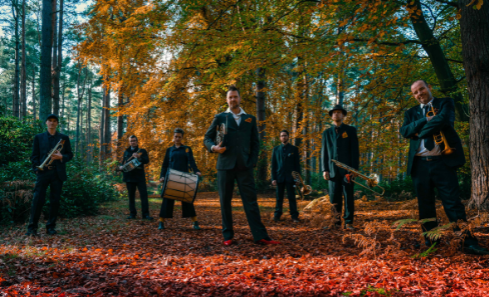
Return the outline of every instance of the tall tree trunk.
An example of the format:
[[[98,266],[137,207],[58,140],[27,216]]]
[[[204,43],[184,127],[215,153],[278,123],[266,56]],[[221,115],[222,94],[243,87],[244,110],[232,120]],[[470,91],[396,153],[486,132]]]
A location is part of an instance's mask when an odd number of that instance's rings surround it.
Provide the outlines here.
[[[104,97],[103,114],[103,136],[102,151],[102,155],[103,157],[102,162],[106,160],[106,159],[110,157],[111,132],[110,127],[110,88],[106,87],[104,87],[104,94],[103,99]]]
[[[40,86],[40,118],[43,122],[46,119],[47,115],[51,113],[52,108],[51,91],[51,59],[52,37],[52,5],[51,0],[42,0],[42,21],[41,54]]]
[[[85,76],[83,82],[81,82],[82,71],[82,67],[81,62],[78,62],[78,69],[77,90],[77,117],[76,132],[76,136],[75,153],[77,154],[79,153],[79,149],[81,124],[80,124],[82,113],[81,108],[81,104],[83,97],[85,89],[85,84],[87,79],[88,73],[88,69],[89,68],[85,67]]]
[[[32,71],[32,80],[31,84],[32,88],[32,95],[33,113],[33,117],[35,121],[37,118],[37,106],[36,101],[37,101],[35,89],[35,81],[36,77],[35,73],[35,69],[33,66]]]
[[[87,137],[86,141],[89,145],[89,152],[87,156],[87,164],[93,160],[93,149],[91,133],[92,133],[91,126],[91,119],[92,99],[92,83],[90,83],[87,91],[88,93],[88,97],[87,118]]]
[[[460,21],[462,44],[462,52],[469,93],[470,103],[470,156],[472,180],[472,189],[470,205],[485,210],[489,209],[489,95],[489,4],[485,0],[480,9],[474,9],[473,5],[466,7],[472,1],[458,0],[459,6],[461,10],[461,17]]]
[[[99,130],[99,168],[101,169],[103,165],[104,155],[104,144],[103,146],[104,140],[104,132],[105,112],[104,108],[105,102],[105,88],[103,88],[102,104],[100,105],[102,106],[100,119]]]
[[[423,49],[425,50],[429,57],[441,88],[441,92],[455,100],[455,106],[456,116],[459,121],[469,121],[468,116],[464,107],[463,97],[459,90],[457,85],[458,83],[452,72],[439,41],[435,37],[432,30],[427,23],[423,13],[420,0],[413,1],[407,1],[407,7],[414,11],[422,11],[419,15],[414,12],[410,14],[411,23],[418,37],[422,44]]]
[[[27,84],[26,61],[26,44],[25,35],[26,37],[25,18],[26,20],[25,14],[26,0],[23,0],[22,5],[22,25],[21,23],[22,31],[22,47],[21,70],[21,76],[20,97],[20,101],[22,105],[22,118],[25,122],[25,120],[27,113]]]
[[[62,103],[60,111],[60,118],[62,118],[63,119],[66,113],[65,106],[65,93],[66,83],[67,82],[63,81],[63,84],[61,88],[61,99]],[[69,131],[69,121],[67,121],[67,124],[66,131]],[[62,127],[61,125],[60,130],[63,131],[64,129],[63,125]]]
[[[18,1],[14,0],[12,3],[12,12],[14,19],[14,27],[15,49],[15,55],[14,68],[15,66],[14,74],[14,78],[13,111],[13,116],[20,118],[20,104],[19,95],[20,73],[20,66],[19,68],[20,60],[20,49],[19,26],[19,22]]]
[[[264,122],[266,119],[266,109],[265,105],[266,95],[265,91],[266,85],[266,70],[260,67],[256,71],[257,78],[256,91],[256,112],[257,116],[259,137],[261,145],[262,147],[265,142],[266,136],[266,125]],[[260,151],[260,156],[257,173],[257,177],[259,181],[267,181],[267,170],[268,166],[267,157],[267,151],[263,147]]]
[[[59,20],[59,26],[57,26],[57,13],[53,14],[53,22],[52,20],[53,28],[53,62],[52,71],[53,101],[53,113],[59,114],[60,100],[60,94],[59,96],[60,88],[60,81],[59,83],[60,75],[61,64],[62,62],[61,57],[62,33],[62,22],[63,0],[61,0],[59,10],[60,15]],[[56,0],[53,0],[53,8],[56,12]]]

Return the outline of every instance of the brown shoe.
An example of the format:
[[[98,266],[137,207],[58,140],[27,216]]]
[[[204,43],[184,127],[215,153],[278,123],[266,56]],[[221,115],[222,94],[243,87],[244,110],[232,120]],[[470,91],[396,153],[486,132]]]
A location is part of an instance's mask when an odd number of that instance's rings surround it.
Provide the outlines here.
[[[351,225],[353,224],[345,224],[345,225],[344,229],[347,230],[353,231],[356,229]]]

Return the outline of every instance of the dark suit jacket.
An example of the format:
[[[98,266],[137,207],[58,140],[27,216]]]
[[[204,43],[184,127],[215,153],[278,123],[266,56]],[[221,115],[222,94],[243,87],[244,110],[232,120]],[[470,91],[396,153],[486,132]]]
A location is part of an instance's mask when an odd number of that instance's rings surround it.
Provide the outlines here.
[[[445,134],[447,141],[451,148],[455,148],[455,152],[449,155],[441,156],[447,166],[456,168],[462,166],[465,162],[465,158],[461,141],[454,128],[455,116],[454,101],[450,98],[434,98],[432,103],[434,108],[438,110],[437,115],[428,122],[419,104],[405,112],[404,123],[400,130],[402,136],[410,139],[409,157],[408,162],[407,174],[411,174],[413,162],[418,148],[422,139],[426,139],[441,131]]]
[[[200,172],[197,167],[191,148],[188,146],[183,145],[178,149],[174,146],[167,148],[161,170],[160,175],[160,180],[162,177],[166,177],[166,174],[169,168],[177,170],[184,172],[189,172],[189,168],[195,173]],[[173,156],[172,152],[180,150],[185,153],[182,159],[182,155]]]
[[[228,113],[222,113],[217,115],[216,115],[211,125],[205,135],[204,142],[205,145],[210,152],[213,145],[218,145],[215,143],[216,129],[217,126],[227,122],[228,123],[227,134],[225,137],[226,145],[226,151],[218,156],[217,167],[216,165],[217,170],[248,169],[256,166],[259,152],[259,140],[256,119],[253,115],[245,114],[241,115],[241,122],[239,127],[234,119],[232,114]]]
[[[339,133],[336,134],[334,126],[328,129],[323,132],[322,141],[321,160],[322,172],[326,171],[330,172],[330,178],[334,178],[338,174],[344,175],[346,171],[337,167],[331,160],[334,159],[357,170],[359,169],[359,146],[356,128],[345,124],[342,124],[339,128]]]
[[[139,160],[142,164],[131,171],[127,172],[123,172],[123,181],[126,182],[146,182],[145,174],[144,165],[149,163],[149,157],[147,152],[145,149],[141,149],[139,153],[141,153],[141,158],[140,156]],[[123,164],[125,164],[128,159],[131,158],[133,153],[137,152],[138,148],[137,147],[135,151],[131,151],[131,147],[130,147],[125,150],[123,157]],[[133,159],[129,160],[130,161]]]
[[[46,132],[38,134],[34,137],[33,149],[31,157],[31,161],[33,166],[34,171],[38,172],[37,166],[40,166],[47,156],[52,149],[49,144],[49,132]],[[73,157],[73,155],[70,140],[68,136],[60,133],[56,132],[54,141],[54,145],[58,143],[61,139],[65,140],[63,147],[60,152],[63,156],[62,161],[56,160],[52,163],[56,168],[57,173],[60,180],[65,181],[67,180],[66,167],[66,162],[69,162]]]
[[[272,158],[272,180],[275,180],[279,183],[290,182],[294,182],[294,178],[292,176],[292,171],[300,172],[300,160],[299,149],[289,143],[285,147],[285,155],[283,150],[284,146],[283,144],[277,146],[273,149]]]

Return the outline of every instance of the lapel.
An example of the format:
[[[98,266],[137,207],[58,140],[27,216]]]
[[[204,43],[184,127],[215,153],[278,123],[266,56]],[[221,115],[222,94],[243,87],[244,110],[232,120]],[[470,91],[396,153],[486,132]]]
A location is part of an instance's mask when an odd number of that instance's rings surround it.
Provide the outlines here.
[[[336,140],[337,139],[341,136],[344,129],[344,124],[342,123],[339,128],[338,130],[338,134],[336,134],[335,130],[334,132],[334,126],[333,129],[333,133],[337,135],[334,135],[336,136]]]
[[[243,128],[245,125],[250,124],[244,120],[246,120],[251,117],[247,114],[243,114],[241,117],[241,121],[240,124],[239,129]]]
[[[417,105],[414,109],[414,116],[416,120],[419,119],[423,118],[423,111],[420,105]]]
[[[231,113],[225,113],[225,116],[228,117],[227,121],[226,120],[225,118],[224,123],[226,122],[228,123],[230,129],[231,127],[234,130],[239,130],[239,128],[236,122],[236,121]],[[241,120],[243,121],[243,117]]]

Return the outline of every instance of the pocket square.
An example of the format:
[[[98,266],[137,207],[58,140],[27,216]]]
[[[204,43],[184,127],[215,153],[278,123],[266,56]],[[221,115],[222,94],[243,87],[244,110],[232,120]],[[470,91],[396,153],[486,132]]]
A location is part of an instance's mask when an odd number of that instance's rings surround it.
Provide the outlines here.
[[[345,131],[342,135],[342,138],[347,138],[348,136],[348,135]]]
[[[244,121],[250,123],[252,122],[252,118],[249,118]]]

